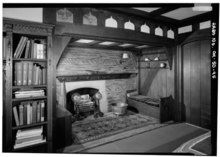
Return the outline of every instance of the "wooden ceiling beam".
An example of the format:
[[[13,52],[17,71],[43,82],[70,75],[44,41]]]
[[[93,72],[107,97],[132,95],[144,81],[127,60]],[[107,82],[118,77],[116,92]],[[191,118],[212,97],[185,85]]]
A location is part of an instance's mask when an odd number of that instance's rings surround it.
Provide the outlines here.
[[[192,25],[196,23],[206,21],[211,20],[212,16],[212,13],[210,12],[209,12],[199,15],[188,18],[180,21],[178,25],[179,25],[179,27],[190,25]]]
[[[157,16],[155,17],[146,12],[140,10],[129,8],[104,8],[102,9],[106,10],[119,13],[126,14],[126,15],[135,17],[145,19],[160,25],[164,25],[170,27],[176,27],[178,22],[178,20],[173,19],[165,17],[159,16]]]
[[[150,16],[159,16],[163,14],[177,9],[181,7],[177,6],[179,7],[175,6],[177,7],[173,6],[175,7],[166,7],[155,10],[149,13]]]

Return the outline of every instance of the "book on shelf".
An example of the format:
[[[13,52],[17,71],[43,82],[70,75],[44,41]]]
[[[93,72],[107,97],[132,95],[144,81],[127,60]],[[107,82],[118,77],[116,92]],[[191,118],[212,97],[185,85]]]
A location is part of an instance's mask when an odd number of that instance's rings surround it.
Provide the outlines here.
[[[14,70],[15,74],[15,85],[19,85],[18,86],[22,85],[23,81],[22,82],[23,72],[23,63],[21,62],[15,62],[15,72]]]
[[[15,96],[15,98],[23,98],[36,97],[45,96],[45,94],[44,90],[39,89],[26,91],[22,89],[23,90],[21,90],[14,92]]]
[[[23,129],[19,129],[16,134],[15,145],[14,144],[14,149],[19,148],[20,148],[28,146],[35,144],[42,143],[42,142],[46,142],[46,139],[44,139],[43,132],[43,126],[38,126],[36,127],[27,128]]]
[[[24,106],[22,101],[21,104],[19,106],[19,115],[20,125],[23,125],[24,123],[23,118],[24,110]]]
[[[26,106],[27,102],[24,103],[23,114],[23,119],[24,123],[22,124],[27,125],[27,104]]]
[[[32,123],[36,123],[37,121],[37,101],[33,101],[32,106]]]
[[[37,103],[37,122],[40,122],[41,118],[41,104],[39,103]]]
[[[46,139],[38,139],[30,141],[17,144],[14,145],[14,149],[17,149],[29,146],[42,143],[46,142]]]
[[[31,111],[30,107],[31,109],[31,105],[29,101],[27,104],[27,123],[28,125],[31,124],[31,115],[32,115]]]
[[[25,85],[42,85],[46,84],[46,67],[43,66],[36,63],[26,61],[23,61],[19,62],[15,62],[14,75],[15,75],[14,80],[14,84],[18,86]]]
[[[16,126],[19,126],[20,124],[18,115],[18,111],[16,106],[14,106],[13,109],[13,113],[15,121]]]
[[[23,36],[22,35],[18,43],[18,44],[14,53],[14,58],[23,58],[28,59],[26,58],[35,59],[46,59],[46,40],[44,39],[31,39],[27,37]]]
[[[40,118],[41,116],[40,121],[43,122],[45,121],[45,102],[43,100],[39,103],[41,104],[40,108],[41,106],[40,113]]]
[[[21,138],[17,138],[15,143],[17,144],[21,144],[22,143],[31,141],[39,139],[43,140],[43,135],[41,134],[42,135],[37,135],[26,137]]]
[[[22,79],[22,85],[27,85],[28,75],[28,62],[22,62],[23,67],[22,72],[23,76]]]
[[[32,85],[32,82],[33,78],[32,80],[33,76],[33,63],[32,62],[28,62],[28,85]]]
[[[29,58],[30,48],[30,40],[27,40],[26,49],[25,50],[25,54],[24,58],[26,59]]]
[[[28,101],[22,102],[17,106],[19,107],[14,106],[13,109],[13,113],[15,121],[16,126],[28,125],[37,123],[46,121],[45,120],[45,101],[43,100],[39,100],[41,101]]]
[[[18,57],[18,53],[20,49],[21,45],[22,41],[23,43],[24,38],[23,35],[20,39],[18,44],[14,53],[14,58],[17,58]]]
[[[16,138],[21,138],[33,136],[40,135],[43,133],[43,126],[41,125],[39,126],[37,126],[28,128],[20,129],[17,131]]]
[[[46,81],[47,79],[46,74],[47,76],[47,72],[46,68],[43,68],[42,71],[42,79],[43,77],[42,84],[44,85],[48,82]]]
[[[17,58],[21,58],[21,56],[22,56],[27,42],[28,38],[26,37],[24,37],[24,39],[22,43],[21,42],[21,47],[19,52]]]

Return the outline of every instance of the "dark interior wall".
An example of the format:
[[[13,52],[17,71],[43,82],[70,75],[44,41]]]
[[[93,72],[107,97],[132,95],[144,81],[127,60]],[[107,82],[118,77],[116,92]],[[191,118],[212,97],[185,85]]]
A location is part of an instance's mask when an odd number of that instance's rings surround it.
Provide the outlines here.
[[[211,77],[210,72],[211,68],[210,55],[210,40],[200,39],[198,37],[198,40],[192,41],[183,45],[182,44],[183,60],[183,100],[185,116],[185,120],[188,122],[204,127],[209,128],[210,126],[211,121],[210,117],[211,97]]]
[[[144,60],[145,57],[150,58],[148,59],[152,60],[156,57],[159,57],[160,60],[165,60],[164,62],[167,64],[167,68],[159,68],[161,62],[149,62],[151,63],[145,62],[141,62],[140,65],[141,69],[140,70],[140,92],[141,94],[155,98],[166,97],[172,95],[173,99],[174,97],[174,68],[170,69],[169,67],[170,67],[169,63],[167,60],[168,59],[166,55],[166,54],[156,54],[152,55],[143,55],[140,60]],[[174,62],[171,63],[174,64]],[[150,68],[149,66],[150,63]]]

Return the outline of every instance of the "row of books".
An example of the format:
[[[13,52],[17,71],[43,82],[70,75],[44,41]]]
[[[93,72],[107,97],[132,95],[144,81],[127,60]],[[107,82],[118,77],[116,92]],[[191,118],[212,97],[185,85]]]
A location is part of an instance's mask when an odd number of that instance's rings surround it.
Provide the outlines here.
[[[21,102],[20,105],[16,106],[13,107],[13,113],[15,121],[16,126],[19,126],[32,124],[42,122],[46,121],[45,120],[45,101],[41,100],[42,101],[35,101]]]
[[[28,37],[22,36],[20,39],[18,44],[14,53],[14,58],[20,58],[41,59],[46,59],[46,40],[42,39],[29,39]]]
[[[38,126],[36,127],[28,128],[20,130],[17,131],[16,136],[15,142],[14,149],[16,149],[32,145],[44,142],[46,142],[46,140],[43,135],[43,126]]]
[[[15,76],[14,80],[14,84],[18,86],[23,85],[45,85],[46,83],[46,79],[47,79],[46,75],[47,75],[46,67],[44,67],[36,63],[25,61],[21,61],[23,62],[15,62],[15,68],[14,72]]]
[[[14,92],[15,98],[23,98],[36,97],[45,96],[45,93],[43,89],[22,89]]]

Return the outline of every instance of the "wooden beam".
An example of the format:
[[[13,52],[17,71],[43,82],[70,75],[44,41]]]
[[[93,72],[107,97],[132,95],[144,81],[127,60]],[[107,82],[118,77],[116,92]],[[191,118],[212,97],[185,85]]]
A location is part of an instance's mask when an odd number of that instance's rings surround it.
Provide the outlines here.
[[[53,45],[52,50],[54,57],[53,59],[55,67],[57,65],[60,58],[64,50],[68,44],[71,39],[71,37],[67,36],[53,36]]]
[[[169,27],[177,27],[178,20],[173,19],[165,17],[159,16],[156,17],[152,16],[148,13],[140,10],[128,8],[104,8],[105,10],[109,10],[109,11],[121,13],[125,14],[129,16],[134,16],[138,18],[141,18],[146,19],[151,22],[153,22],[160,25],[165,25]],[[160,7],[159,5],[158,7]]]
[[[174,10],[180,8],[180,6],[176,6],[172,7],[167,7],[161,8],[157,10],[155,10],[149,13],[150,16],[159,16],[163,14]]]
[[[178,23],[179,27],[190,25],[196,24],[197,23],[206,21],[211,20],[212,16],[212,12],[209,12],[196,16],[191,17],[180,21],[179,25]]]
[[[76,38],[84,38],[96,40],[107,40],[116,42],[120,42],[127,43],[148,45],[155,46],[159,46],[174,45],[176,40],[158,36],[154,35],[150,35],[145,33],[128,30],[116,28],[100,27],[93,26],[79,25],[81,26],[77,25],[68,24],[62,25],[60,24],[55,27],[55,35],[59,35],[70,36]]]
[[[166,53],[166,48],[164,47],[150,47],[152,48],[147,48],[142,50],[142,55],[155,54],[162,54]]]

